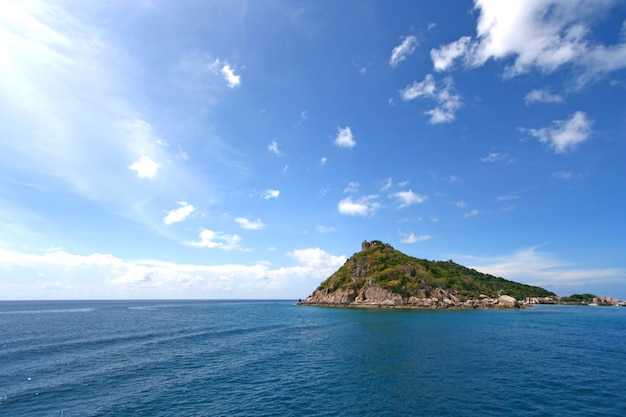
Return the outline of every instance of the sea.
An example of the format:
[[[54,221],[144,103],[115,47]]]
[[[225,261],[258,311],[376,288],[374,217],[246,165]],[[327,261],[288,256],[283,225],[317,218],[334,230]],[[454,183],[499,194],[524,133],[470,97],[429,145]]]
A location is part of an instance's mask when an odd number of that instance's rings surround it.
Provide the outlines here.
[[[0,416],[497,416],[626,416],[626,307],[540,306],[516,310],[413,310],[333,308],[295,305],[293,301],[58,301],[0,302]]]

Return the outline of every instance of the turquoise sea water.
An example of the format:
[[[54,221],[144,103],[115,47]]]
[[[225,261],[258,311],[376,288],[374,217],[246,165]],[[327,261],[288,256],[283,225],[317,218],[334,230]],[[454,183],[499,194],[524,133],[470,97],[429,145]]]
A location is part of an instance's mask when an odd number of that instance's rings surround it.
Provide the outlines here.
[[[95,301],[51,302],[0,302],[0,416],[468,416],[626,416],[626,308],[543,306],[522,310],[423,311],[338,309],[298,306],[286,301]]]

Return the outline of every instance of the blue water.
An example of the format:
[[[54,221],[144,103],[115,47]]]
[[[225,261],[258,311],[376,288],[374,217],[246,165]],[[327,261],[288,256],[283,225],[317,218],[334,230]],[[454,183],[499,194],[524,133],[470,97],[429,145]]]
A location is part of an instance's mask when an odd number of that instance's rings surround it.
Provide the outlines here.
[[[424,311],[338,309],[298,306],[286,301],[226,302],[212,301],[88,301],[80,302],[0,302],[0,416],[468,416],[626,416],[626,308],[546,306],[520,310]]]

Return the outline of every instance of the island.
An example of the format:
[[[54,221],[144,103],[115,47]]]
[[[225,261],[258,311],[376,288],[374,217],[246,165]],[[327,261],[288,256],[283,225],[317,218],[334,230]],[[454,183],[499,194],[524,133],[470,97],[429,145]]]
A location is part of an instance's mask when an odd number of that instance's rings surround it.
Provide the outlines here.
[[[393,248],[390,244],[378,240],[362,241],[361,250],[353,255],[335,272],[318,286],[314,292],[298,304],[302,305],[383,308],[425,308],[436,309],[459,308],[520,308],[527,304],[525,300],[551,299],[557,295],[540,287],[522,284],[479,272],[456,263],[452,260],[442,261],[433,261],[409,256]]]

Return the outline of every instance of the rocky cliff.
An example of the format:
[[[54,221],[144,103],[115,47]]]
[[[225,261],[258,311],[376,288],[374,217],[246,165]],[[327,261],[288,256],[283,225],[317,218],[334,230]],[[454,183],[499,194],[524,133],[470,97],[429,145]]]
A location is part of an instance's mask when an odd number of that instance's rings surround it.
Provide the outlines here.
[[[486,274],[458,265],[451,260],[438,262],[411,257],[380,241],[363,241],[361,251],[349,258],[344,265],[320,285],[302,304],[313,305],[370,307],[477,308],[518,308],[521,304],[516,300],[528,297],[546,297],[554,294],[542,288],[525,285]]]

